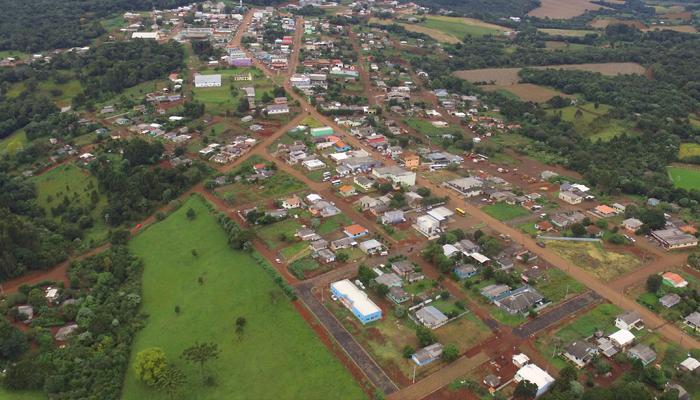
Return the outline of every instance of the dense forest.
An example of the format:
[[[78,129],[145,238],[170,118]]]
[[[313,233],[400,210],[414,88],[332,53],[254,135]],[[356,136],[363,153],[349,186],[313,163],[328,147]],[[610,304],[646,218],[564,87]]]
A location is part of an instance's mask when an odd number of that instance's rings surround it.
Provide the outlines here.
[[[107,0],[88,2],[80,0],[64,0],[60,1],[44,0],[30,0],[24,1],[0,0],[0,7],[3,11],[0,15],[0,50],[16,50],[28,52],[83,46],[88,45],[91,40],[106,33],[99,20],[108,16],[128,11],[143,10],[151,10],[155,8],[170,8],[191,3],[186,0]]]
[[[50,307],[46,303],[41,289],[25,287],[4,306],[14,307],[14,302],[21,304],[23,300],[33,304],[35,316],[31,323],[32,329],[28,335],[8,324],[4,319],[0,320],[0,341],[3,345],[0,354],[0,366],[7,369],[2,383],[8,390],[42,390],[52,399],[118,399],[130,354],[130,346],[136,332],[140,329],[143,318],[138,312],[141,299],[141,262],[130,254],[126,247],[115,247],[101,254],[72,264],[69,270],[70,289],[63,289],[58,303]],[[55,346],[49,327],[63,325],[75,321],[78,330],[69,338],[70,345],[63,348]],[[28,345],[31,336],[39,345],[30,349]]]

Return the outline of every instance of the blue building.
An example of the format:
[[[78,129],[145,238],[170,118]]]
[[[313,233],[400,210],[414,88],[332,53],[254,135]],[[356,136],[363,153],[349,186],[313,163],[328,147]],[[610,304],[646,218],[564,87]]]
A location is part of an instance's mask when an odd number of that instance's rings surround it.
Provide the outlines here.
[[[477,270],[474,266],[468,265],[459,265],[454,268],[454,272],[456,276],[460,279],[467,279],[477,274]]]
[[[381,319],[382,315],[381,309],[373,302],[369,299],[366,293],[361,290],[347,279],[335,282],[330,285],[331,291],[343,304],[347,308],[364,324]]]

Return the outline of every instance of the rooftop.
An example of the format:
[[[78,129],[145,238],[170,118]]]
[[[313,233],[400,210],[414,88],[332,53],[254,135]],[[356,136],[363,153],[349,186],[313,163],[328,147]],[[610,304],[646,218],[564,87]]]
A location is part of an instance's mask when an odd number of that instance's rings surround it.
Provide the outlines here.
[[[335,290],[344,295],[354,308],[364,315],[369,315],[377,312],[381,312],[381,310],[373,301],[368,298],[367,294],[358,288],[350,280],[346,279],[332,283],[331,285]]]

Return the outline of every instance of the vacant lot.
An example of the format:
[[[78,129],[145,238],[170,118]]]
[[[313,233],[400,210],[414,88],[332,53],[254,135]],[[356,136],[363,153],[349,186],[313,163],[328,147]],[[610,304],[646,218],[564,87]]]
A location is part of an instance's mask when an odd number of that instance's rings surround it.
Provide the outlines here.
[[[232,205],[238,206],[243,205],[258,205],[262,202],[278,198],[307,188],[302,182],[291,176],[278,170],[273,176],[262,182],[258,183],[244,183],[242,182],[226,185],[216,189],[215,193],[220,197]]]
[[[493,204],[489,205],[482,208],[483,211],[495,218],[501,221],[505,221],[513,219],[520,217],[529,215],[529,212],[524,208],[520,206],[507,204],[507,203],[500,202]]]
[[[256,101],[259,101],[265,92],[270,92],[274,86],[273,82],[266,78],[261,71],[255,68],[228,68],[219,70],[207,70],[200,72],[205,75],[218,74],[222,74],[222,84],[220,87],[202,88],[194,88],[193,91],[197,99],[205,104],[206,111],[211,114],[221,114],[228,110],[235,110],[240,100],[245,95],[242,88],[251,86],[255,88],[256,96]],[[253,81],[233,81],[233,75],[252,73]],[[234,91],[231,90],[231,85],[235,87]]]
[[[453,75],[474,83],[483,83],[501,85],[511,85],[519,82],[519,78],[518,74],[521,68],[491,68],[487,69],[480,69],[456,71]],[[636,63],[627,62],[629,63],[604,63],[582,64],[573,64],[542,66],[530,67],[536,69],[552,69],[575,70],[581,70],[598,73],[608,76],[624,74],[642,74],[646,71],[642,66]]]
[[[518,97],[523,100],[541,103],[548,101],[554,96],[569,97],[575,97],[546,87],[528,83],[523,83],[521,84],[518,83],[510,85],[489,85],[484,87],[485,90],[504,90]]]
[[[687,166],[678,165],[674,166],[669,166],[667,169],[669,176],[675,186],[681,188],[689,190],[694,189],[700,189],[700,169],[695,166]]]
[[[599,104],[597,109],[593,103],[579,103],[578,105],[565,107],[560,109],[550,109],[547,113],[560,115],[563,120],[573,123],[576,131],[580,134],[587,137],[593,141],[599,140],[607,141],[623,133],[636,136],[637,132],[632,125],[625,121],[610,117],[609,113],[612,107],[604,104]]]
[[[547,241],[547,248],[550,248],[568,260],[574,263],[580,267],[587,270],[602,280],[609,280],[637,268],[642,264],[640,260],[632,255],[620,253],[605,249],[600,243],[582,242],[552,241]]]
[[[148,388],[136,380],[132,359],[141,350],[151,347],[162,347],[172,364],[183,370],[189,379],[178,398],[187,399],[282,399],[286,398],[325,399],[331,392],[337,397],[349,399],[363,398],[363,394],[350,375],[322,344],[267,274],[248,253],[230,250],[225,235],[201,198],[193,197],[166,220],[150,227],[132,240],[130,244],[132,251],[144,260],[142,311],[149,315],[144,328],[138,333],[133,345],[132,358],[124,386],[123,399],[166,399],[165,395]],[[198,341],[216,343],[221,351],[220,357],[208,365],[215,377],[215,385],[207,386],[201,384],[201,376],[197,367],[185,362],[180,356],[183,350]],[[237,317],[244,317],[247,322],[240,338],[234,331]],[[185,214],[190,207],[196,211],[196,218],[190,221]],[[197,257],[191,254],[191,249],[197,249]],[[178,315],[174,310],[177,305],[181,310]]]
[[[540,0],[541,6],[529,12],[528,15],[540,18],[565,19],[572,18],[582,14],[588,10],[596,10],[602,8],[601,6],[593,3],[589,0]]]

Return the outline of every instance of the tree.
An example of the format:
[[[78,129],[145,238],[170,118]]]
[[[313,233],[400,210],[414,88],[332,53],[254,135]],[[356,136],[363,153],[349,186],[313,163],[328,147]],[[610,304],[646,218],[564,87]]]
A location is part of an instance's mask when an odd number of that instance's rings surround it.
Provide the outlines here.
[[[408,359],[412,358],[412,357],[415,352],[414,346],[406,345],[403,349],[402,353],[404,358]]]
[[[196,213],[193,208],[189,208],[186,213],[186,217],[190,220],[192,220],[196,218]]]
[[[339,252],[336,256],[336,260],[340,262],[346,262],[349,258],[349,257],[348,253],[343,252]]]
[[[383,284],[379,284],[378,286],[377,284],[376,290],[379,295],[383,297],[387,295],[388,294],[390,289],[389,288],[387,285]]]
[[[444,346],[442,355],[442,359],[447,362],[452,362],[458,359],[459,357],[459,351],[456,345],[452,344],[446,344],[448,345]]]
[[[235,322],[236,329],[235,330],[239,338],[239,340],[241,339],[243,334],[244,328],[247,322],[245,318],[243,317],[238,317]]]
[[[661,287],[663,280],[662,276],[658,274],[652,274],[650,275],[649,275],[646,281],[646,287],[649,292],[653,293],[657,293]]]
[[[130,232],[127,230],[123,229],[119,229],[115,231],[110,235],[110,241],[112,245],[125,245],[128,241],[130,237]]]
[[[8,321],[1,317],[0,322],[0,360],[17,360],[23,353],[27,351],[28,347],[26,335],[17,328],[11,325]]]
[[[135,369],[138,379],[150,386],[156,386],[168,367],[167,359],[163,350],[159,348],[148,348],[136,354]]]
[[[435,334],[432,330],[428,328],[423,326],[419,326],[416,330],[416,335],[418,339],[420,346],[423,347],[430,345],[437,342],[437,338]]]
[[[368,285],[375,277],[376,276],[374,272],[368,267],[364,265],[360,265],[358,269],[358,278],[363,284]]]
[[[586,230],[584,226],[579,223],[575,223],[571,225],[571,230],[573,235],[577,237],[581,237],[585,235],[586,234]]]
[[[513,393],[514,398],[523,400],[528,399],[534,399],[536,395],[538,390],[538,386],[536,384],[523,379],[517,385]]]
[[[158,389],[166,393],[172,400],[175,396],[181,388],[187,381],[185,374],[182,371],[171,365],[167,365],[156,382],[155,385]]]
[[[27,302],[33,307],[36,309],[46,304],[46,301],[43,293],[41,289],[39,288],[33,288],[29,293]]]
[[[211,343],[196,343],[183,351],[182,356],[185,360],[199,365],[200,371],[203,375],[205,363],[218,358],[220,353],[220,351],[217,344],[209,342]]]

